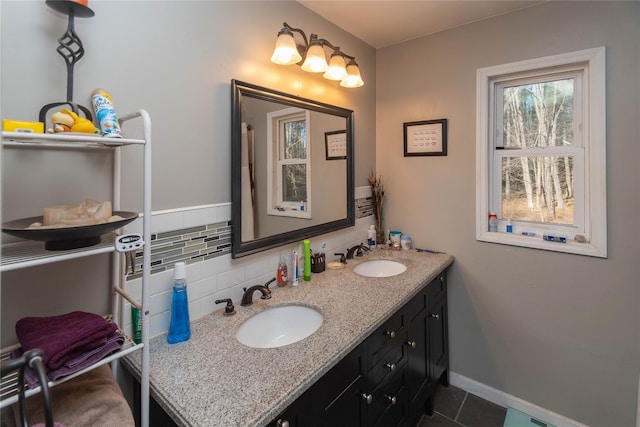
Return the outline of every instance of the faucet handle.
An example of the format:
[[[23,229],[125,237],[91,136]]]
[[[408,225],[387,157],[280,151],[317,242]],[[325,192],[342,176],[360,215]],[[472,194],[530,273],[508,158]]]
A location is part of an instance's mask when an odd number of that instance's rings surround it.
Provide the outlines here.
[[[263,286],[270,292],[269,286],[277,279],[275,277],[266,282]]]
[[[369,252],[369,248],[361,243],[358,247],[357,247],[355,256],[362,257],[364,254],[364,252]]]
[[[229,298],[225,299],[219,299],[215,301],[215,304],[224,303],[226,303],[224,316],[228,316],[236,314],[235,309],[232,300]]]
[[[347,264],[346,258],[344,253],[334,253],[334,255],[339,256],[340,256],[340,263],[343,264]]]

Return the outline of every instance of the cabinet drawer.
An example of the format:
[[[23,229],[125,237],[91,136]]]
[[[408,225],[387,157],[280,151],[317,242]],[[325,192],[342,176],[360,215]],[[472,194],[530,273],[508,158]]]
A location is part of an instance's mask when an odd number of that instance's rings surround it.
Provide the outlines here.
[[[397,404],[388,407],[374,425],[376,427],[381,427],[402,426],[406,424],[408,415],[408,410],[406,389],[403,387],[396,397],[397,399]]]
[[[384,427],[403,425],[406,422],[408,409],[408,403],[406,387],[406,378],[407,372],[404,368],[399,374],[382,385],[374,394],[373,402],[378,402],[379,406],[372,409],[371,414],[372,415],[369,419],[369,425]]]
[[[367,348],[367,353],[371,356],[366,365],[369,369],[380,361],[380,360],[391,347],[395,346],[399,343],[402,344],[406,335],[406,327],[404,310],[399,310],[381,326],[366,340]]]
[[[404,341],[400,341],[381,357],[379,359],[371,368],[367,376],[371,388],[376,388],[384,381],[386,377],[390,377],[397,373],[407,360],[406,353],[407,346],[404,345]]]

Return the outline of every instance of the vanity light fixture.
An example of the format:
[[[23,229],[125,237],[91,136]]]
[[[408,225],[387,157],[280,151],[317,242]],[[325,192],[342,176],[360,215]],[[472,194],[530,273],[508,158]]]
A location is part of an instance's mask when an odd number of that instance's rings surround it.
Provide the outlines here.
[[[299,64],[304,71],[318,73],[324,73],[323,77],[330,80],[340,81],[340,86],[350,88],[364,86],[355,57],[348,55],[341,51],[339,47],[335,46],[325,39],[321,39],[315,34],[311,34],[310,40],[301,29],[293,28],[285,22],[278,35],[271,61],[280,65],[286,65]],[[305,44],[295,43],[294,33],[300,34]],[[326,47],[333,50],[327,63],[324,47]]]

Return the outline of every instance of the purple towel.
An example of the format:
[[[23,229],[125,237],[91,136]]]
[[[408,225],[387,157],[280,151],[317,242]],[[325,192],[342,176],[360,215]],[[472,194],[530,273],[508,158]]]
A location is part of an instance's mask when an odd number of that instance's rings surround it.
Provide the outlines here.
[[[107,338],[117,330],[117,324],[109,322],[97,314],[77,311],[61,315],[49,317],[26,317],[19,320],[16,324],[16,333],[24,351],[40,347],[44,352],[44,365],[47,371],[55,370],[61,367],[68,360],[89,351],[102,346],[107,342]]]
[[[50,381],[54,381],[77,372],[99,361],[117,351],[120,350],[125,341],[124,336],[116,330],[107,340],[105,344],[97,348],[81,354],[69,359],[59,368],[55,370],[51,370],[47,372],[47,376]],[[39,385],[39,380],[35,371],[29,368],[25,369],[25,379],[32,389]],[[23,352],[16,352],[11,356],[14,358],[20,357]]]

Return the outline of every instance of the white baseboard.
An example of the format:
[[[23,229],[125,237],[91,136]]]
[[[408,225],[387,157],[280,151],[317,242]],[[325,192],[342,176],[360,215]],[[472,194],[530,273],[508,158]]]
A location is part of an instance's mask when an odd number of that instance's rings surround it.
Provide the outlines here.
[[[450,384],[493,403],[506,408],[513,408],[540,420],[559,427],[587,427],[586,425],[551,411],[519,398],[454,372],[450,371],[449,376],[449,380]]]

